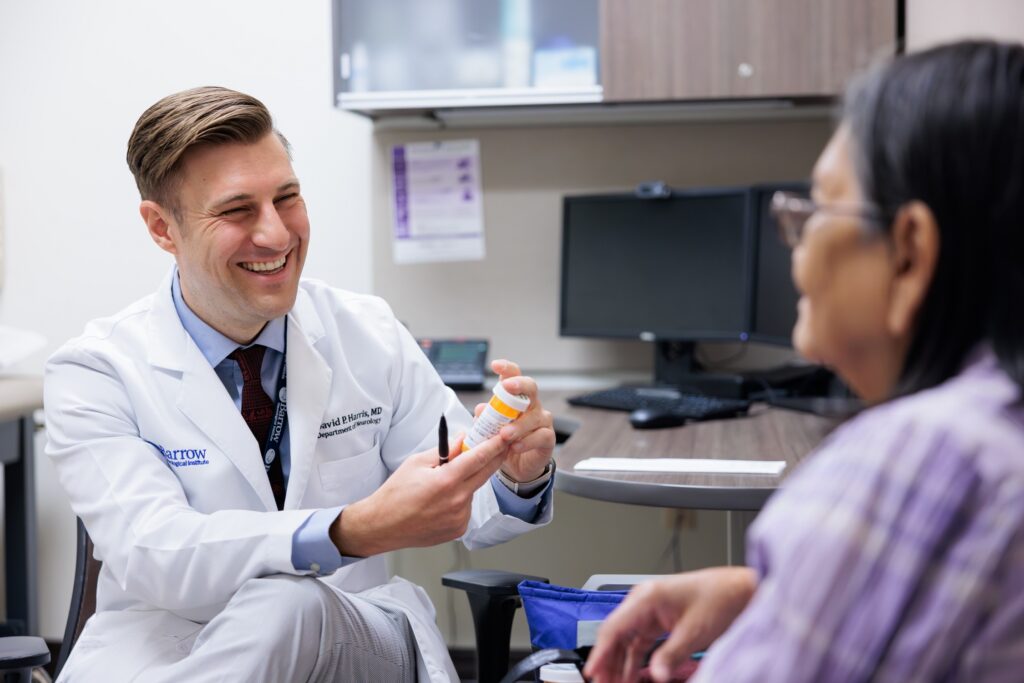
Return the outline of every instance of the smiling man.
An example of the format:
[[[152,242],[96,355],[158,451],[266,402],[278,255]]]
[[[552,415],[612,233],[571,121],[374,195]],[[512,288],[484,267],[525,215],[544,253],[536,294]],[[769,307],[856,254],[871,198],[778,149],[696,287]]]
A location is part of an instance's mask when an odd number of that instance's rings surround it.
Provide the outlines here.
[[[235,341],[253,340],[267,322],[287,314],[294,302],[309,240],[309,223],[297,180],[281,137],[269,133],[254,141],[198,144],[182,157],[176,196],[160,201],[147,197],[139,209],[157,245],[176,256],[183,298],[200,319],[216,322],[216,329]]]
[[[259,100],[224,88],[199,88],[165,97],[142,114],[128,144],[128,161],[142,197],[140,212],[154,242],[176,262],[157,292],[109,318],[94,321],[49,360],[45,388],[49,453],[77,514],[87,527],[102,563],[96,608],[62,672],[61,680],[225,681],[449,681],[456,677],[423,589],[388,574],[383,552],[461,539],[470,549],[502,542],[551,520],[552,420],[538,400],[536,383],[505,360],[492,365],[507,389],[530,397],[531,408],[499,435],[439,467],[437,447],[438,417],[465,431],[472,420],[383,301],[300,278],[311,234],[307,212],[286,141]]]

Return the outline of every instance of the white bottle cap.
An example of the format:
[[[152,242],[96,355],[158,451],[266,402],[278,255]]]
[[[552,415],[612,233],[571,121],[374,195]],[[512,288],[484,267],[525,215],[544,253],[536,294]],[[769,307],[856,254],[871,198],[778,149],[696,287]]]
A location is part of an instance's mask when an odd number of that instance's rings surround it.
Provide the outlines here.
[[[494,387],[493,394],[499,398],[504,403],[511,408],[521,413],[528,409],[530,401],[527,396],[520,394],[513,394],[504,388],[503,384],[499,381]]]
[[[566,663],[556,663],[542,666],[539,672],[539,677],[542,682],[547,683],[583,683],[584,679],[574,664]]]

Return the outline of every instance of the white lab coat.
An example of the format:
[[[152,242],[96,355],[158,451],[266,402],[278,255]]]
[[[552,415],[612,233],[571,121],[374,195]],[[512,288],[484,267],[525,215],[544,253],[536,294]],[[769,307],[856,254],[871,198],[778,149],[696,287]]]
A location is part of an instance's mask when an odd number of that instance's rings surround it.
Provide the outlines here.
[[[114,316],[89,323],[84,334],[57,350],[47,365],[45,387],[48,451],[76,514],[84,520],[103,566],[98,582],[97,614],[87,625],[65,673],[74,678],[76,666],[95,672],[99,655],[106,680],[126,680],[173,655],[176,643],[214,617],[246,579],[277,573],[300,574],[291,563],[292,535],[312,510],[351,503],[370,495],[408,455],[436,446],[437,417],[445,412],[453,433],[468,426],[471,416],[441,381],[413,339],[381,299],[339,291],[317,281],[303,280],[287,326],[288,409],[291,467],[284,510],[277,511],[256,441],[215,373],[183,327],[173,306],[170,275],[157,292]],[[337,589],[401,608],[409,618],[420,653],[419,680],[446,681],[456,677],[426,592],[409,582],[389,577],[384,557],[370,557],[320,579]],[[535,525],[501,513],[489,482],[475,493],[471,521],[462,541],[471,549],[499,543],[551,521],[550,504]]]

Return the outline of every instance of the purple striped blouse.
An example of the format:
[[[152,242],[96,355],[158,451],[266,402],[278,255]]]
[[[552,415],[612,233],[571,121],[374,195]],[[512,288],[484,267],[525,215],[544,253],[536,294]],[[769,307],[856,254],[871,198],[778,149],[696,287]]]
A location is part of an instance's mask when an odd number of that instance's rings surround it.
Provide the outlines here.
[[[835,431],[788,480],[750,528],[747,560],[761,577],[750,605],[715,644],[702,664],[694,681],[901,681],[1024,681],[1024,409],[1017,386],[1000,370],[990,351],[977,352],[961,374],[938,387],[872,408]]]

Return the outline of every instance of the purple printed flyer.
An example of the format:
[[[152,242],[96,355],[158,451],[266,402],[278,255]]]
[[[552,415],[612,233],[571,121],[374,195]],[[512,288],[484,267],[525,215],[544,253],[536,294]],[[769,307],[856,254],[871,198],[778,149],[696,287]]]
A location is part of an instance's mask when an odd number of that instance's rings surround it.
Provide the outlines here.
[[[485,255],[479,146],[479,140],[453,140],[399,145],[392,148],[391,161],[393,228],[393,254],[397,264],[481,260]]]

